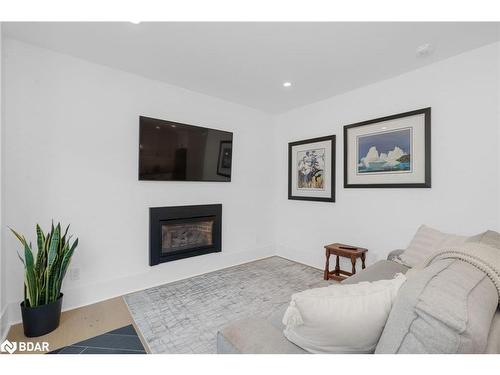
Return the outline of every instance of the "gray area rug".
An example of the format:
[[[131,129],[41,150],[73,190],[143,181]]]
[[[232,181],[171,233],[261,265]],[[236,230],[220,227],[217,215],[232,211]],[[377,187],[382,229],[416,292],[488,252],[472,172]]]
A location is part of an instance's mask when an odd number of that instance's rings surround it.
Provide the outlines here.
[[[251,316],[269,317],[284,304],[289,302],[291,294],[314,287],[332,285],[322,280],[323,272],[314,268],[278,257],[273,257],[220,270],[152,288],[125,296],[125,300],[133,317],[152,353],[216,353],[216,332],[231,321]]]

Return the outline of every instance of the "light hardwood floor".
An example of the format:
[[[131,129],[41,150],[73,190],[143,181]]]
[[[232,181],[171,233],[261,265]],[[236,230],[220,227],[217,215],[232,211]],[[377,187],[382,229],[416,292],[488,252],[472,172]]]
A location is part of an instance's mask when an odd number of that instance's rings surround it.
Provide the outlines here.
[[[34,338],[28,338],[24,336],[22,324],[13,325],[10,329],[7,337],[9,341],[41,342],[45,341],[49,343],[49,351],[73,344],[127,325],[133,324],[146,351],[150,352],[148,347],[140,332],[134,322],[122,297],[118,297],[76,309],[66,311],[62,313],[60,326],[54,331],[46,335]]]

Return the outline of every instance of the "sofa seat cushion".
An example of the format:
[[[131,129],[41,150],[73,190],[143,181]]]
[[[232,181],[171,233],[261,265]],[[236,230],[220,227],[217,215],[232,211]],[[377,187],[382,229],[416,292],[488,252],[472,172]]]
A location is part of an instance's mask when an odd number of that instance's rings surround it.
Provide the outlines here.
[[[217,352],[220,354],[304,354],[306,352],[286,339],[281,330],[274,327],[268,320],[261,318],[248,318],[232,322],[217,333]]]
[[[389,280],[394,278],[397,273],[401,273],[405,274],[409,269],[409,267],[393,261],[387,260],[381,260],[369,266],[363,270],[359,271],[354,275],[342,281],[342,284],[355,284],[360,282],[365,281],[371,282],[381,280]]]
[[[494,317],[491,325],[487,343],[486,350],[485,352],[489,354],[500,354],[500,306],[499,306]]]

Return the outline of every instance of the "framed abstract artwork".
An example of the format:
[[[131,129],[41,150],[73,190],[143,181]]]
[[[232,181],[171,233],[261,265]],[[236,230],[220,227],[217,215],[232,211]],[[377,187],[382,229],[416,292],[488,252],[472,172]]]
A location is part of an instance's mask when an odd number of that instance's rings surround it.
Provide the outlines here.
[[[344,126],[344,188],[431,188],[431,107],[417,110]]]
[[[217,174],[223,176],[227,177],[231,177],[232,152],[232,141],[221,141],[219,147],[219,151],[217,167]]]
[[[288,199],[299,200],[331,202],[335,201],[335,145],[336,139],[334,135],[288,143]]]

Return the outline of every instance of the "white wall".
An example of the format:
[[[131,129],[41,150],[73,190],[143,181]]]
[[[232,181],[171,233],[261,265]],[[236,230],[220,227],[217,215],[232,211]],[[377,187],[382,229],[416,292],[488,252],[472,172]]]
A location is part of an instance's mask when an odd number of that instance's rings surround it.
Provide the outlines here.
[[[497,151],[499,167],[500,165],[500,122],[499,120],[498,129],[497,127],[498,135],[498,142]],[[500,118],[500,93],[497,97],[497,115],[500,120]],[[500,62],[500,43],[497,43],[497,58]],[[499,189],[498,193],[500,197],[500,173],[499,171],[498,176],[499,179],[498,182]],[[497,79],[499,89],[500,91],[500,74],[498,74]],[[498,203],[498,211],[500,217],[500,198],[499,196]]]
[[[2,54],[3,49],[2,40],[2,24],[0,21],[0,341],[2,341],[7,329],[8,323],[8,318],[6,315],[6,290],[5,255],[3,243],[3,218],[4,214],[3,205],[3,186],[4,180],[3,175],[4,171],[3,164],[3,127],[4,123],[3,118],[4,114],[3,107],[3,97],[2,93],[3,89],[2,80],[3,75]]]
[[[273,198],[269,191],[273,176],[265,166],[272,157],[272,140],[265,136],[270,126],[270,117],[255,110],[94,64],[12,40],[5,39],[6,133],[6,150],[5,223],[34,238],[34,223],[48,227],[52,218],[72,225],[71,231],[81,239],[71,267],[80,269],[81,278],[77,281],[66,279],[64,286],[66,308],[89,303],[136,290],[274,254],[272,219],[268,208]],[[233,175],[231,183],[165,182],[139,182],[137,177],[138,155],[138,115],[143,115],[231,131],[234,135]],[[223,252],[172,262],[153,267],[148,266],[148,207],[160,206],[223,203]],[[8,271],[8,297],[13,313],[18,313],[18,303],[22,297],[22,269],[14,250],[18,245],[12,236],[6,236]]]
[[[474,234],[487,229],[499,229],[499,133],[499,76],[500,62],[497,43],[443,61],[424,68],[289,112],[276,118],[276,135],[275,146],[279,152],[276,163],[277,182],[276,221],[278,253],[283,256],[319,267],[324,265],[323,245],[339,241],[369,248],[368,264],[385,257],[390,250],[406,247],[418,226],[424,223],[445,231],[464,234]],[[343,125],[420,108],[432,106],[432,189],[343,189]],[[287,142],[331,134],[337,134],[337,203],[325,203],[287,200]]]

